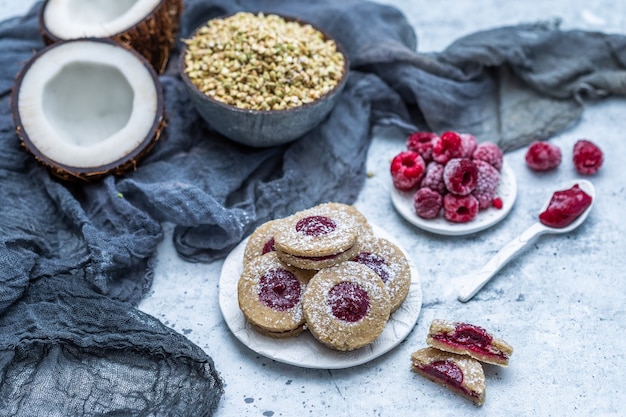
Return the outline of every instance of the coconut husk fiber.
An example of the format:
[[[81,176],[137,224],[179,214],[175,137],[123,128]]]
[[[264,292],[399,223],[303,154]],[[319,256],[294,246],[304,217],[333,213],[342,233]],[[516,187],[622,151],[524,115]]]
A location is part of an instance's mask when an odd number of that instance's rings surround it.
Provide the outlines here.
[[[365,1],[330,1],[188,0],[185,4],[180,33],[185,36],[206,19],[240,10],[282,12],[309,20],[344,43],[352,63],[350,78],[336,108],[319,127],[291,144],[275,148],[252,149],[232,143],[214,132],[192,108],[172,60],[161,78],[169,118],[163,138],[136,170],[123,176],[109,176],[92,184],[67,184],[55,178],[20,146],[10,114],[9,95],[15,75],[33,52],[45,46],[36,27],[39,4],[27,15],[0,23],[0,182],[3,195],[0,230],[0,416],[67,415],[131,415],[212,416],[225,389],[210,352],[220,346],[221,340],[208,340],[204,350],[135,307],[150,288],[157,245],[162,240],[164,222],[174,224],[174,244],[181,257],[191,262],[209,262],[219,259],[261,223],[325,201],[354,202],[364,182],[366,153],[376,124],[386,124],[438,131],[450,129],[472,133],[482,140],[493,140],[506,149],[515,149],[535,139],[546,139],[577,120],[583,110],[582,99],[624,94],[626,50],[623,36],[577,31],[561,31],[557,24],[545,23],[497,28],[462,38],[440,53],[422,54],[416,51],[416,36],[406,18],[395,8]]]

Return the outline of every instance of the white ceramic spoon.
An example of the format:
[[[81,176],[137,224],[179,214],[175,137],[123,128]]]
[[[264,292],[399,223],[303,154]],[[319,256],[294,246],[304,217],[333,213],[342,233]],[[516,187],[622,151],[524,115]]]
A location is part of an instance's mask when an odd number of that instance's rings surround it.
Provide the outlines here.
[[[458,295],[458,299],[463,302],[467,302],[510,260],[519,253],[531,242],[537,237],[543,234],[561,234],[570,232],[582,224],[587,217],[595,201],[595,189],[592,183],[586,180],[577,180],[567,183],[558,190],[570,189],[573,185],[578,184],[580,188],[592,198],[591,203],[584,212],[579,215],[572,223],[565,227],[561,228],[555,228],[546,226],[539,221],[528,228],[518,237],[505,246],[478,272],[470,276],[470,280],[463,285]],[[541,210],[540,213],[546,209],[552,196],[552,194]]]

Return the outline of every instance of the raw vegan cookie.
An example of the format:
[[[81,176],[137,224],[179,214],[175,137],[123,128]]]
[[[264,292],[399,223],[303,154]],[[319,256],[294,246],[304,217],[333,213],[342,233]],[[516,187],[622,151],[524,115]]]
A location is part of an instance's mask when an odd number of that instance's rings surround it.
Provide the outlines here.
[[[435,319],[431,323],[427,337],[427,344],[438,349],[458,354],[468,355],[482,362],[503,366],[508,366],[509,359],[513,351],[512,347],[504,341],[495,337],[482,328],[468,323],[457,322]]]
[[[244,251],[244,263],[246,263],[255,257],[274,251],[274,233],[282,220],[278,219],[276,220],[271,220],[261,225],[250,235]]]
[[[413,371],[436,383],[441,385],[466,398],[478,405],[482,405],[485,399],[486,383],[484,372],[481,363],[470,357],[442,351],[434,348],[423,348],[411,354],[411,367]]]
[[[340,203],[333,203],[333,204],[337,210],[343,210],[350,214],[354,216],[356,222],[357,232],[359,238],[364,237],[369,237],[374,236],[374,232],[371,225],[367,220],[365,216],[354,206]]]
[[[320,270],[309,282],[303,298],[303,309],[307,328],[315,338],[325,345],[333,349],[347,351],[357,349],[371,343],[382,333],[390,315],[390,306],[389,296],[381,279],[369,268],[361,264],[350,261],[345,261],[335,266]]]
[[[273,337],[287,337],[297,335],[303,330],[304,318],[302,307],[302,300],[311,272],[302,270],[286,265],[280,261],[275,252],[270,252],[264,255],[253,258],[246,264],[238,282],[238,297],[239,307],[248,321],[257,330],[266,335]]]
[[[362,264],[369,267],[382,279],[389,294],[391,303],[391,312],[394,312],[404,301],[408,293],[411,282],[410,267],[407,259],[402,251],[394,244],[386,239],[377,237],[371,237],[369,238],[360,238],[359,240],[357,253],[351,260]]]
[[[357,248],[356,244],[362,219],[347,205],[335,203],[325,203],[297,213],[284,219],[274,233],[275,248],[279,257],[286,263],[304,269],[320,269],[329,267],[349,259],[353,256]]]

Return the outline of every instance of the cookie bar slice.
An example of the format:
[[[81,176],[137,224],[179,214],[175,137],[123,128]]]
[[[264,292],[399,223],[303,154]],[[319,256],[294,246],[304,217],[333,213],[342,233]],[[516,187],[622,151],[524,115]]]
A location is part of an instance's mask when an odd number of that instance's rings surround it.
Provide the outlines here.
[[[441,385],[471,401],[478,406],[483,405],[485,398],[486,386],[486,382],[482,365],[476,360],[470,357],[442,351],[434,348],[424,348],[412,353],[411,358],[411,367],[413,371],[431,381]]]
[[[449,321],[440,319],[434,319],[431,323],[427,337],[427,344],[432,347],[452,353],[468,355],[482,362],[508,367],[509,359],[514,349],[506,342],[494,336],[481,327],[466,323]]]

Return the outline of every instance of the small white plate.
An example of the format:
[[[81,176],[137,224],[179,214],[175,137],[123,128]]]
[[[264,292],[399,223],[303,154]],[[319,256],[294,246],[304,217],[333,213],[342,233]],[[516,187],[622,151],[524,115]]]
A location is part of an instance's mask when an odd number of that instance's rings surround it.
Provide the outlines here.
[[[280,362],[305,368],[324,369],[341,369],[363,364],[388,352],[402,342],[409,334],[415,325],[421,311],[422,299],[421,283],[415,265],[404,249],[378,226],[372,225],[377,235],[391,241],[401,249],[409,261],[411,276],[411,284],[407,297],[401,306],[393,313],[380,336],[372,344],[350,352],[337,351],[326,347],[319,342],[307,331],[297,336],[283,339],[277,339],[265,336],[252,329],[238,306],[237,284],[243,269],[243,254],[247,240],[242,241],[225,259],[221,272],[219,284],[219,303],[225,322],[236,338],[249,348],[262,355]]]
[[[402,192],[391,185],[391,194],[392,202],[397,211],[408,221],[421,229],[437,234],[451,236],[460,236],[475,233],[486,229],[498,223],[509,213],[513,206],[517,195],[517,186],[515,174],[505,161],[501,171],[500,181],[495,195],[503,200],[503,206],[500,210],[492,207],[480,211],[474,219],[465,223],[456,223],[446,220],[441,213],[436,219],[424,219],[416,215],[414,206],[413,198],[416,191]]]

